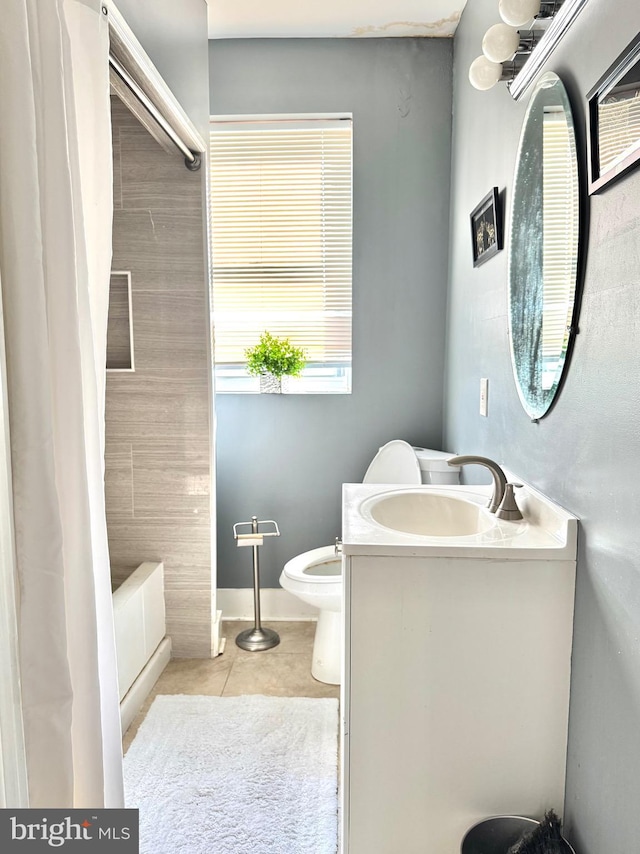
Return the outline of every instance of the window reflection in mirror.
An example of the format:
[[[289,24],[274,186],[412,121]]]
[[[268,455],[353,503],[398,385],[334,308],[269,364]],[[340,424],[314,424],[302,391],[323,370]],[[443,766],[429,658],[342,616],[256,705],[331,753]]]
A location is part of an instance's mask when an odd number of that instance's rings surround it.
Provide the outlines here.
[[[567,348],[571,313],[574,305],[579,220],[578,199],[572,178],[576,157],[573,131],[563,107],[558,105],[546,105],[543,109],[543,264],[542,361],[541,385],[544,392],[550,391],[556,382],[561,359]]]
[[[589,106],[589,152],[590,194],[597,193],[640,162],[640,35],[637,35],[587,95]]]
[[[572,334],[577,274],[580,221],[578,172],[573,123],[567,94],[558,76],[549,72],[541,78],[533,92],[524,120],[515,175],[509,250],[510,331],[512,362],[520,399],[530,418],[538,419],[548,411],[558,391]]]
[[[603,98],[599,105],[599,170],[601,174],[611,169],[640,148],[640,61],[631,70],[614,89]]]

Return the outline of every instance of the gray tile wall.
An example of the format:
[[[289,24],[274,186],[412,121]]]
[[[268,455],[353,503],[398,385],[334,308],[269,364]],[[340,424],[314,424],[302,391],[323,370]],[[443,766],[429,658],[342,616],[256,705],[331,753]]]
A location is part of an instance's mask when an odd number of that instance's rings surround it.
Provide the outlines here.
[[[144,560],[164,561],[168,630],[176,657],[210,657],[211,646],[212,588],[210,499],[211,495],[208,354],[207,338],[209,328],[204,259],[202,188],[203,173],[189,173],[179,155],[166,154],[116,98],[112,98],[114,189],[113,270],[131,270],[132,286],[135,373],[107,374],[106,417],[106,471],[105,480],[109,541],[114,581],[122,581]]]

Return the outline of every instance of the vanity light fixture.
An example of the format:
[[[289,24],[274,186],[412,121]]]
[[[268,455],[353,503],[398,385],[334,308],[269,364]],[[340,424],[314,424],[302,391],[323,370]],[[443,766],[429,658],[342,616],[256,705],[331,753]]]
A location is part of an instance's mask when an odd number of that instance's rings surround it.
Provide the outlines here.
[[[540,30],[523,30],[519,31],[504,23],[500,23],[491,27],[486,33],[483,39],[482,46],[483,54],[494,63],[501,63],[511,59],[516,54],[521,56],[529,54],[542,35]]]
[[[474,87],[480,90],[488,90],[501,81],[506,82],[513,98],[517,101],[532,82],[551,53],[566,31],[588,0],[499,0],[498,9],[502,22],[490,27],[483,39],[482,46],[483,54],[472,62],[469,71],[469,80]]]
[[[499,12],[500,16],[505,23],[513,27],[518,27],[526,25],[535,18],[553,17],[559,9],[562,4],[563,0],[527,0],[500,0],[499,5]]]
[[[471,64],[469,71],[469,79],[472,85],[478,90],[485,91],[491,88],[497,83],[501,81],[512,81],[515,77],[520,67],[522,67],[522,62],[517,60],[502,63],[493,61],[483,54],[475,59]]]

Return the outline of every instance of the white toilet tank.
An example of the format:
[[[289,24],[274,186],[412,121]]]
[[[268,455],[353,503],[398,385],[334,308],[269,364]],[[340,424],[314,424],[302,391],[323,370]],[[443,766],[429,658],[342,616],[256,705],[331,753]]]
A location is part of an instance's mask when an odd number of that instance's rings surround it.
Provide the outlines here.
[[[414,446],[414,450],[420,466],[422,483],[427,484],[458,484],[459,480],[460,466],[450,466],[447,461],[456,455],[455,454]]]

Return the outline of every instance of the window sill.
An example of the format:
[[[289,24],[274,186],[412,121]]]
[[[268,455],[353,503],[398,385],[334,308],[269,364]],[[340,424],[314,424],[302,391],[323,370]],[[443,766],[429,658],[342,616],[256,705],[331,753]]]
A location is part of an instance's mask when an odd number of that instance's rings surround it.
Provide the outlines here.
[[[319,390],[315,390],[273,393],[264,393],[257,391],[244,391],[215,388],[215,394],[227,396],[231,395],[240,396],[261,396],[265,397],[276,396],[298,397],[305,396],[343,396],[352,394],[351,389],[343,391],[328,390],[324,391]]]
[[[282,377],[282,395],[340,395],[351,394],[351,368],[342,366],[338,368],[327,366],[308,366],[302,376],[298,378],[290,377]],[[260,392],[260,383],[257,377],[248,376],[242,367],[217,365],[215,371],[215,394],[237,394],[241,395],[260,394],[273,394],[268,392]]]

